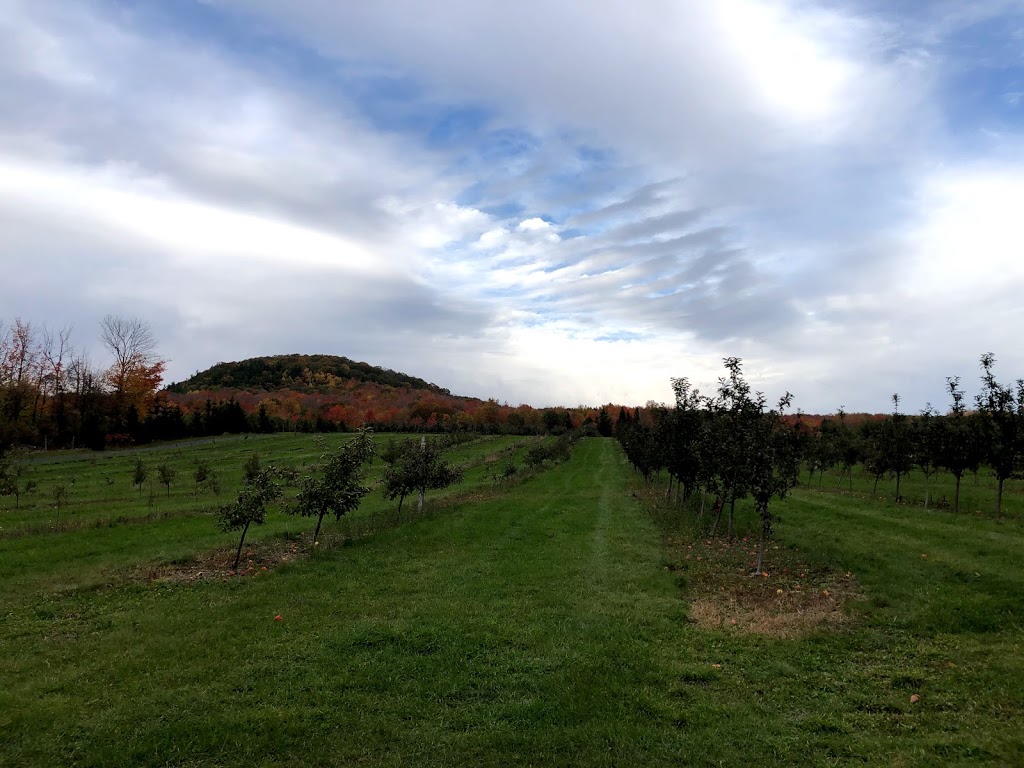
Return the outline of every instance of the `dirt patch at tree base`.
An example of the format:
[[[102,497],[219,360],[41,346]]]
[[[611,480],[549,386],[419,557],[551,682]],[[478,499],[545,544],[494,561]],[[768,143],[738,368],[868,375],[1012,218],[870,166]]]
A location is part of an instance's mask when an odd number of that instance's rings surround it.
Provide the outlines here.
[[[709,538],[692,542],[669,536],[668,543],[675,559],[668,569],[681,573],[677,581],[690,603],[689,617],[692,622],[704,628],[755,634],[784,639],[799,637],[817,631],[832,629],[851,621],[850,604],[864,597],[853,573],[836,571],[807,561],[798,549],[769,544],[769,561],[773,569],[760,574],[753,573],[756,562],[757,542],[751,537],[738,538],[731,542],[724,538]]]
[[[749,595],[735,593],[711,598],[697,598],[690,604],[689,619],[699,626],[706,628],[732,630],[743,633],[757,634],[775,638],[790,639],[802,636],[814,631],[836,626],[846,621],[847,617],[835,598],[804,600],[793,600],[781,595],[777,600],[765,600]]]
[[[259,576],[289,563],[308,557],[311,551],[310,542],[284,539],[272,539],[244,547],[238,568],[234,568],[235,548],[211,550],[180,561],[146,565],[133,569],[128,575],[129,580],[147,583],[158,582],[189,583],[207,580],[223,580]]]

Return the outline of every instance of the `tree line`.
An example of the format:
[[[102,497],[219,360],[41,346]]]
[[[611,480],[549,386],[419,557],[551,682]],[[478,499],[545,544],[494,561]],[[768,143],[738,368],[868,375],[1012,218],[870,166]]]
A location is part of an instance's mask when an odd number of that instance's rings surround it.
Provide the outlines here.
[[[117,434],[140,422],[151,411],[166,363],[157,355],[155,339],[147,324],[136,318],[107,315],[100,324],[100,340],[111,361],[105,368],[95,365],[84,351],[74,345],[70,326],[54,331],[16,318],[11,324],[0,321],[0,454],[13,445],[104,448],[111,434]]]
[[[361,427],[394,432],[513,434],[561,434],[585,427],[609,436],[612,430],[607,408],[534,408],[456,397],[446,390],[413,377],[341,358],[322,356],[290,356],[222,364],[193,379],[201,382],[299,386],[302,391],[187,390],[180,384],[159,390],[166,363],[158,354],[156,340],[149,326],[140,319],[109,315],[100,324],[99,340],[108,357],[106,365],[97,365],[73,341],[71,327],[54,330],[17,319],[10,323],[0,322],[0,454],[13,445],[37,449],[85,447],[96,450],[168,440],[234,433],[304,432],[309,433],[351,432]],[[360,378],[344,379],[346,373]]]

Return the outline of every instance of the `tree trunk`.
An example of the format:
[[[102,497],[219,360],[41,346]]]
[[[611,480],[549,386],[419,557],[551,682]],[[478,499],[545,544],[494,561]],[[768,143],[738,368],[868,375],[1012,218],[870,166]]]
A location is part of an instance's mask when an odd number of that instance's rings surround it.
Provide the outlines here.
[[[930,495],[930,475],[926,473],[925,476],[926,494],[924,507],[926,511],[929,507]]]
[[[758,504],[761,521],[761,529],[757,561],[755,575],[763,574],[764,558],[768,536],[771,528],[771,518],[769,514],[767,505],[762,506]]]
[[[418,514],[422,514],[423,508],[425,489],[421,487],[419,492],[418,503]],[[421,452],[425,452],[426,446],[426,440],[425,436],[422,436],[420,446]]]
[[[899,503],[901,499],[900,492],[901,472],[896,472],[896,483],[897,481],[896,490],[896,503]]]
[[[847,469],[844,465],[844,467],[837,482],[836,488],[838,489],[841,485],[842,480],[846,474]]]
[[[720,523],[724,506],[724,503],[721,497],[717,497],[714,506],[714,519],[710,534],[712,536],[714,536]]]
[[[959,514],[959,501],[961,481],[962,477],[962,473],[955,475],[956,484],[955,482],[954,512]]]
[[[318,541],[319,534],[324,516],[323,514],[318,516],[318,521],[314,533],[313,540],[315,545]]]
[[[730,501],[730,509],[728,517],[728,539],[731,543],[735,537],[734,519],[736,498],[734,496]]]
[[[872,493],[873,498],[876,495],[878,482],[879,482],[880,476],[876,474]]]
[[[999,516],[1001,515],[1001,511],[1003,491],[1005,478],[999,477],[997,480],[997,500],[996,515]]]
[[[824,468],[823,466],[819,468],[819,480],[818,487],[821,488],[823,482],[823,478]]]
[[[239,566],[241,552],[250,522],[251,521],[247,521],[243,529],[237,550],[233,568],[237,570]]]

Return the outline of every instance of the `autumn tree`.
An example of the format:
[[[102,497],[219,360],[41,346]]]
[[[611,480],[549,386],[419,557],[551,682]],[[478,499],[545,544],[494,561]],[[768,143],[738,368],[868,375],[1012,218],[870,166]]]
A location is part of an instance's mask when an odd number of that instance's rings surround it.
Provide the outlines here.
[[[301,480],[295,504],[289,513],[318,518],[312,540],[317,543],[324,516],[333,513],[337,522],[344,515],[357,509],[362,499],[371,489],[365,485],[365,466],[374,458],[374,448],[371,430],[366,429],[359,432],[357,436],[333,452],[326,452],[321,456],[320,465],[314,472]]]
[[[16,318],[11,326],[0,325],[0,448],[19,443],[31,438],[33,429],[32,416],[40,373],[40,351],[31,323]]]
[[[227,532],[242,529],[233,567],[238,568],[242,550],[247,533],[252,524],[262,525],[266,520],[267,505],[279,499],[283,491],[271,468],[260,470],[246,480],[235,502],[222,506],[218,513],[217,524],[222,531]]]
[[[114,395],[113,408],[115,421],[119,422],[125,418],[130,408],[134,407],[140,417],[145,415],[151,405],[153,396],[161,381],[166,364],[157,354],[156,341],[148,324],[138,318],[127,318],[117,315],[106,315],[101,323],[101,339],[106,349],[113,356],[113,362],[106,372],[104,378]]]
[[[65,326],[55,333],[44,327],[42,343],[40,347],[41,357],[41,380],[44,384],[43,396],[49,395],[53,401],[52,413],[53,431],[58,438],[63,436],[67,428],[69,413],[67,398],[69,379],[68,374],[70,365],[74,358],[74,351],[71,345],[71,326]]]

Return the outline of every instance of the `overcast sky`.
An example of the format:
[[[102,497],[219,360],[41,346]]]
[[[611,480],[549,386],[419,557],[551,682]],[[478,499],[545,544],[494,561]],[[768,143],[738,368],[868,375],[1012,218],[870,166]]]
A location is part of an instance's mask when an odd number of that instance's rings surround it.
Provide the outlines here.
[[[891,392],[901,392],[905,411],[946,404],[945,377],[959,374],[973,395],[981,352],[995,352],[999,379],[1024,377],[1024,0],[620,0],[420,1],[250,0],[0,0],[0,320],[74,326],[74,339],[102,363],[97,324],[108,313],[139,317],[151,324],[173,381],[222,361],[289,352],[339,354],[423,377],[462,394],[541,406],[670,400],[669,377],[686,375],[705,391],[714,386],[724,356],[740,356],[754,385],[773,398],[788,388],[806,412],[889,409]]]

